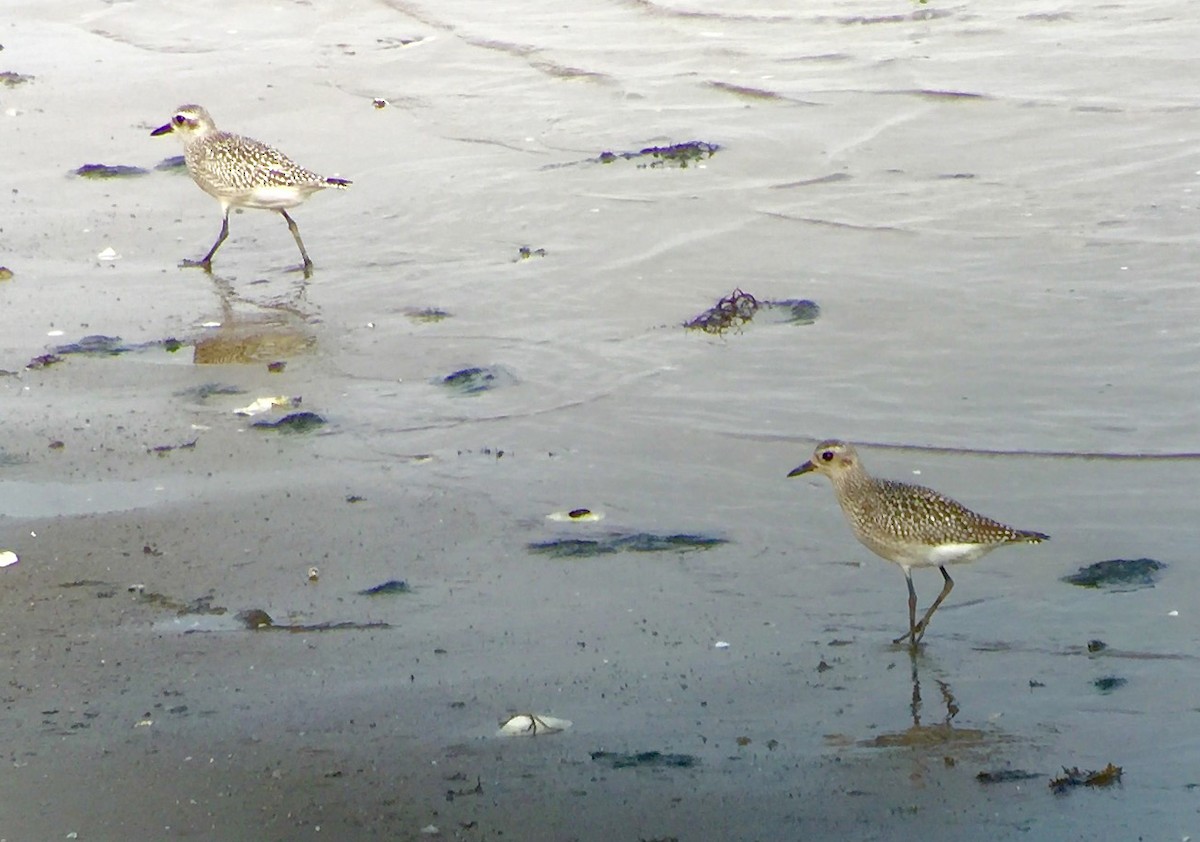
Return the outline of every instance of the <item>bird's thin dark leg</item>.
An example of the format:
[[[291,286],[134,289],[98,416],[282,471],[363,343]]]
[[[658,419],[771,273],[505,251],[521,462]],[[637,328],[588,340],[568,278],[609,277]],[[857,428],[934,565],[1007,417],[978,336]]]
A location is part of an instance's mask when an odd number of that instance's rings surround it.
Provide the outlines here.
[[[306,278],[312,273],[313,265],[307,253],[299,233],[297,225],[287,212],[281,208],[279,211],[286,221],[303,257],[304,273]]]
[[[220,234],[206,255],[201,260],[194,260],[186,259],[182,261],[181,265],[191,267],[200,267],[211,273],[211,262],[212,258],[220,246],[228,236],[228,210],[226,210],[223,220]]]
[[[909,611],[909,632],[893,641],[894,644],[898,644],[908,639],[912,639],[914,648],[916,644],[916,611],[917,599],[911,576],[911,572],[909,568],[903,568],[906,578],[909,595],[908,605]]]
[[[916,627],[913,638],[914,643],[918,642],[923,635],[930,619],[932,615],[952,590],[954,583],[944,567],[938,567],[944,578],[944,585],[940,594],[927,611]]]

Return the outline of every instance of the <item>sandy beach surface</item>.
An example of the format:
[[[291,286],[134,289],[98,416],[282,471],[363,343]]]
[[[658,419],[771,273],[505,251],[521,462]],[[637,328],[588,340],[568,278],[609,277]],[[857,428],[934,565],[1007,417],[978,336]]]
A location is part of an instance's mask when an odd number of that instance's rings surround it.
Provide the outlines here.
[[[1200,352],[1200,133],[1193,77],[1200,24],[1182,0],[1083,7],[860,0],[849,2],[256,2],[220,4],[9,0],[0,30],[0,292],[0,547],[20,560],[0,569],[0,840],[918,840],[1185,839],[1200,835],[1200,579],[1195,562]],[[823,478],[785,478],[824,437],[855,440],[874,474],[926,483],[1002,521],[1053,536],[955,569],[956,587],[917,652],[890,643],[907,624],[903,575],[856,542]],[[219,232],[220,207],[171,162],[181,145],[149,132],[194,101],[223,127],[276,145],[309,169],[354,181],[292,211],[316,268],[307,280],[283,219],[264,211],[235,212],[211,274],[178,263],[201,256]],[[683,326],[735,289],[777,305],[718,335]],[[1136,561],[1145,575],[1091,589],[1063,581],[1082,567]],[[936,596],[940,576],[915,572],[922,606]],[[288,403],[248,417],[234,411],[273,396]],[[1051,791],[1064,766],[1081,770],[1081,785]],[[312,425],[256,427],[303,411]],[[515,714],[530,732],[498,733]]]

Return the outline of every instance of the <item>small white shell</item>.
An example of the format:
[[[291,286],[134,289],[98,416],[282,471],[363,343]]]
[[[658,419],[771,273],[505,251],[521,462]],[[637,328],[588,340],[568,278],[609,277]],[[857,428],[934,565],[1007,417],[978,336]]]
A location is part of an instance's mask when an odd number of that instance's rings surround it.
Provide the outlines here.
[[[17,563],[19,559],[15,552],[11,551],[0,551],[0,568],[7,567]]]
[[[533,736],[557,733],[571,727],[572,721],[544,715],[529,713],[513,714],[503,720],[496,736]]]
[[[121,255],[118,253],[111,247],[107,247],[97,254],[97,259],[103,261],[114,261],[120,259]]]

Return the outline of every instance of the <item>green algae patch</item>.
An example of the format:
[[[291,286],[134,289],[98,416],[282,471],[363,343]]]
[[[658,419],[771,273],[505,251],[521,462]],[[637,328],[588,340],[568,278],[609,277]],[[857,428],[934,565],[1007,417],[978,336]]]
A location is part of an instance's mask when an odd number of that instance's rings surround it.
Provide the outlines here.
[[[145,175],[150,171],[140,167],[127,165],[84,164],[71,173],[78,177],[101,180],[108,179],[133,177]]]

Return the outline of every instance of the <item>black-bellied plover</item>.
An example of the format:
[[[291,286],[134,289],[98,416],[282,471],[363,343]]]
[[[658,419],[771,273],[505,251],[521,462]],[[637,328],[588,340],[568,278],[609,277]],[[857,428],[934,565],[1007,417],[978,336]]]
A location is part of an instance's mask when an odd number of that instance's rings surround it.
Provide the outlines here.
[[[231,206],[275,210],[283,216],[301,252],[305,277],[310,276],[313,265],[302,242],[296,223],[285,209],[301,204],[312,194],[329,187],[346,188],[351,182],[345,179],[323,177],[298,165],[274,147],[244,136],[218,130],[208,111],[197,105],[185,105],[178,108],[168,123],[152,131],[153,137],[173,132],[182,139],[187,170],[196,184],[219,201],[223,212],[223,222],[219,236],[205,256],[199,260],[184,260],[182,265],[200,267],[210,272],[212,258],[228,235],[228,219]]]
[[[1020,543],[1037,543],[1049,539],[1048,535],[1039,532],[1018,530],[978,514],[933,490],[919,485],[873,478],[867,473],[852,445],[838,440],[827,440],[817,445],[812,459],[789,472],[788,478],[816,471],[830,478],[840,505],[857,538],[877,555],[900,566],[906,577],[909,595],[909,631],[893,642],[900,643],[907,639],[915,647],[923,635],[934,612],[951,591],[954,583],[944,566],[973,561],[1001,546]],[[944,579],[944,588],[920,621],[916,621],[916,596],[911,577],[911,567],[939,567]]]

